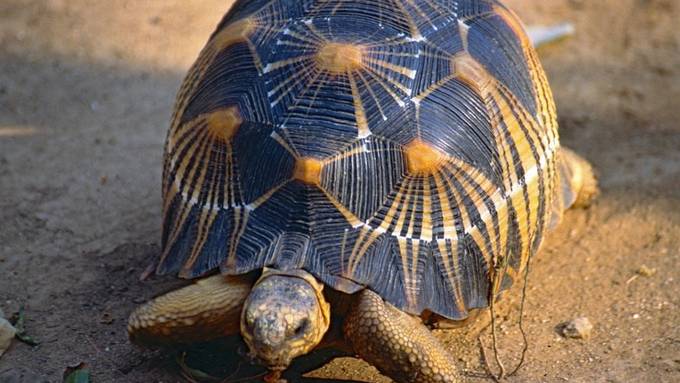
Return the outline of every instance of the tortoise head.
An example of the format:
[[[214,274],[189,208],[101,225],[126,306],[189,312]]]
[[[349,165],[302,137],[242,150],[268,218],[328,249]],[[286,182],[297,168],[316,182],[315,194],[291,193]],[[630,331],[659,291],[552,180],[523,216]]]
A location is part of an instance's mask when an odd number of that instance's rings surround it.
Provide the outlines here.
[[[250,355],[272,371],[281,371],[287,368],[293,359],[309,352],[319,344],[330,324],[330,307],[322,295],[323,285],[308,273],[301,270],[287,272],[265,269],[262,276],[252,289],[244,305],[241,318],[241,333],[250,350]]]

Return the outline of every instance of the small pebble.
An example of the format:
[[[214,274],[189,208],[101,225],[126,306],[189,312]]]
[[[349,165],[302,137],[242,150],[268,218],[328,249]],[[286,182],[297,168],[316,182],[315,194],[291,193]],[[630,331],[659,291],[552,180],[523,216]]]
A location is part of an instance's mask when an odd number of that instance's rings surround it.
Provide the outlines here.
[[[656,272],[656,269],[654,268],[650,268],[645,265],[643,265],[635,272],[639,275],[645,277],[649,277],[653,276]]]
[[[587,317],[578,317],[567,323],[563,326],[562,331],[562,335],[568,338],[585,339],[589,339],[591,335],[593,326]]]

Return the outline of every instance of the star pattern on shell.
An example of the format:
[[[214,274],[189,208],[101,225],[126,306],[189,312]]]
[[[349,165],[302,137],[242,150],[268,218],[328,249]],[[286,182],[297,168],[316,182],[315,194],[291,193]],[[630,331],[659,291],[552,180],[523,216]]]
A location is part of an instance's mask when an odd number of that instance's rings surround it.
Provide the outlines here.
[[[401,0],[377,1],[319,1],[257,0],[237,3],[216,30],[181,86],[166,147],[164,174],[164,220],[163,249],[157,268],[158,273],[179,272],[182,277],[196,277],[217,269],[232,275],[263,267],[304,268],[335,289],[351,293],[367,285],[397,307],[416,314],[426,309],[453,319],[465,318],[469,309],[487,306],[490,292],[507,287],[540,243],[552,209],[552,197],[557,181],[555,159],[558,146],[554,107],[545,76],[516,16],[494,1]]]

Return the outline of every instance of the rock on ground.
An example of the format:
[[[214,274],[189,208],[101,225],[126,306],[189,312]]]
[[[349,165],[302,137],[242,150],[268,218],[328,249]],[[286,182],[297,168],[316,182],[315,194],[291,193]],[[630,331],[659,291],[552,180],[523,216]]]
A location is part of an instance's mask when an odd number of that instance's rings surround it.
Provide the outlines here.
[[[569,338],[586,339],[586,340],[590,338],[592,332],[593,326],[587,317],[578,317],[569,322],[564,325],[562,329],[562,333],[565,337]]]

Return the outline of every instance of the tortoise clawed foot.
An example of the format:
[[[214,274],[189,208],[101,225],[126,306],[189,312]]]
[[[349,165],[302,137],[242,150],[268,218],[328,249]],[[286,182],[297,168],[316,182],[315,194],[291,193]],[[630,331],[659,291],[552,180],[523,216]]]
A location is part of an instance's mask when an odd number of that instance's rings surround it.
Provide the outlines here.
[[[409,315],[387,303],[377,294],[369,290],[364,290],[358,296],[345,321],[344,330],[345,337],[359,356],[376,367],[383,373],[399,383],[452,383],[460,381],[455,364],[449,353],[420,320]]]

